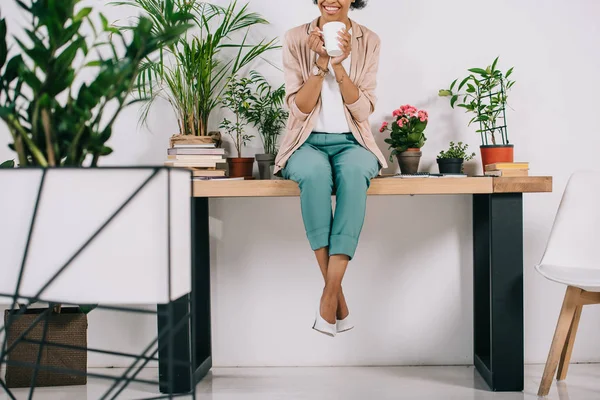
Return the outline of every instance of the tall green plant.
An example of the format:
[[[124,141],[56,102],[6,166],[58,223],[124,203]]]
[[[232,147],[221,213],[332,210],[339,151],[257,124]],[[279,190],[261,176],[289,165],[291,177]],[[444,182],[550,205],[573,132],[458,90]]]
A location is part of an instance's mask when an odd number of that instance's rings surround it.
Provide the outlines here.
[[[490,141],[495,146],[499,141],[503,144],[509,144],[506,119],[507,92],[514,86],[515,82],[508,79],[513,73],[514,67],[503,73],[497,66],[499,58],[497,58],[486,68],[472,68],[468,70],[471,74],[464,78],[456,90],[454,90],[458,80],[453,81],[449,88],[438,91],[440,97],[450,97],[450,104],[452,108],[459,107],[465,109],[467,113],[475,114],[468,125],[477,122],[481,126],[477,132],[481,134],[482,145],[488,145]],[[496,137],[499,133],[500,138]]]
[[[254,135],[249,135],[245,132],[245,128],[249,122],[247,116],[248,110],[250,105],[249,100],[251,96],[251,87],[254,82],[248,78],[243,78],[239,79],[235,76],[232,76],[227,84],[225,92],[221,101],[222,107],[230,110],[235,115],[235,120],[231,121],[225,117],[219,128],[226,130],[225,131],[232,139],[236,149],[238,158],[242,158],[242,147],[245,147],[250,140],[254,138]]]
[[[275,155],[278,151],[277,141],[281,132],[284,127],[289,114],[283,107],[285,95],[285,86],[283,85],[274,90],[267,80],[256,71],[252,71],[250,75],[252,80],[257,86],[256,91],[250,97],[249,107],[247,109],[246,114],[247,120],[258,129],[262,139],[265,153]]]
[[[275,44],[276,39],[262,40],[257,44],[250,44],[248,38],[249,31],[254,26],[269,23],[263,17],[248,10],[248,3],[238,9],[237,0],[232,1],[226,8],[198,0],[175,0],[173,5],[167,5],[168,0],[122,0],[113,3],[119,5],[130,5],[142,10],[145,15],[160,23],[171,13],[188,14],[197,29],[168,48],[159,59],[146,61],[138,82],[139,95],[166,99],[171,105],[177,117],[180,134],[204,136],[208,134],[208,123],[211,113],[218,105],[228,80],[267,51],[280,47]],[[143,111],[142,122],[146,121],[152,105],[151,101]],[[236,34],[244,34],[240,42],[234,41]]]
[[[150,19],[141,18],[131,31],[131,39],[127,40],[119,30],[110,26],[106,18],[100,13],[101,29],[97,29],[90,17],[93,8],[79,6],[80,0],[32,0],[16,2],[29,16],[31,23],[24,31],[29,40],[23,41],[15,38],[19,52],[8,60],[7,29],[5,18],[0,20],[0,118],[7,124],[13,140],[10,146],[17,153],[19,166],[82,166],[88,159],[91,166],[96,166],[100,157],[113,152],[105,143],[110,139],[114,122],[128,103],[128,97],[134,85],[144,59],[164,46],[173,42],[190,26],[176,20],[167,28],[157,27]],[[81,84],[80,72],[92,69],[95,73],[92,79]],[[88,40],[87,30],[93,31],[93,40]],[[117,51],[117,46],[123,46],[123,51]]]

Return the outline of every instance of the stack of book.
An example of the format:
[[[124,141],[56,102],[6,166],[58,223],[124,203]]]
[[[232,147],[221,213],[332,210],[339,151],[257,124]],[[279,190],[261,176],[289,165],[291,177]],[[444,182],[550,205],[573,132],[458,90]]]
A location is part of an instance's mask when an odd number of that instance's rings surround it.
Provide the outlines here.
[[[525,162],[514,162],[512,163],[498,163],[486,165],[485,170],[485,175],[489,176],[502,177],[522,177],[529,176],[529,163]]]
[[[215,143],[209,144],[174,144],[173,147],[168,149],[168,155],[167,160],[163,165],[171,167],[186,168],[192,170],[194,178],[214,178],[225,177],[226,171],[225,156],[225,149],[221,148],[216,148]]]

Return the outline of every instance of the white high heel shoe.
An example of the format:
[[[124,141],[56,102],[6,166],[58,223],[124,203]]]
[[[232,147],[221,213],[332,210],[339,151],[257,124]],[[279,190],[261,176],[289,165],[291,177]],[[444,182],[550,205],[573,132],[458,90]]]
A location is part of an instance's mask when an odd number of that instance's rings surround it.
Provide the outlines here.
[[[347,317],[342,320],[337,320],[336,323],[336,329],[337,333],[341,333],[346,332],[354,328],[354,324],[352,319],[349,314]]]
[[[336,324],[331,324],[326,321],[322,317],[320,313],[320,303],[317,307],[316,317],[314,322],[313,329],[319,332],[332,337],[336,337]]]

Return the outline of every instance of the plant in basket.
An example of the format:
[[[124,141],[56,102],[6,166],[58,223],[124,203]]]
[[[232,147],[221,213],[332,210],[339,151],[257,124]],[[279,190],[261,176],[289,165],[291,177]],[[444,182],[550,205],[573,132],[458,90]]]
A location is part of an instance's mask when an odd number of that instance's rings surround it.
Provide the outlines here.
[[[231,157],[227,159],[229,166],[229,177],[251,177],[253,169],[254,157],[242,157],[242,149],[255,137],[246,133],[245,129],[249,122],[247,116],[248,110],[250,106],[249,100],[251,96],[251,87],[254,80],[247,78],[238,79],[236,76],[232,76],[228,83],[223,97],[221,100],[222,108],[229,109],[234,115],[234,121],[225,118],[220,126],[232,138],[237,155],[237,157]]]
[[[428,124],[428,112],[424,110],[419,110],[415,107],[410,105],[403,105],[392,114],[395,119],[393,123],[383,122],[380,131],[382,133],[386,131],[390,131],[390,137],[385,140],[391,150],[390,160],[391,162],[396,155],[402,174],[412,174],[417,173],[422,153],[420,149],[423,147],[427,139],[424,132]]]
[[[439,168],[439,172],[443,174],[459,174],[463,172],[464,162],[469,161],[475,157],[475,153],[467,154],[468,144],[464,144],[461,142],[455,143],[451,141],[448,150],[442,151],[438,154],[437,161]]]
[[[465,77],[455,90],[458,79],[453,82],[448,89],[439,90],[439,97],[450,97],[450,104],[452,108],[459,107],[465,109],[467,113],[475,114],[468,124],[479,123],[478,132],[481,136],[482,143],[480,147],[484,171],[486,165],[501,162],[514,162],[514,146],[509,143],[506,119],[507,92],[514,86],[515,82],[508,79],[513,73],[514,68],[510,68],[505,74],[497,66],[499,58],[496,58],[491,65],[486,68],[472,68],[468,70],[471,74]]]

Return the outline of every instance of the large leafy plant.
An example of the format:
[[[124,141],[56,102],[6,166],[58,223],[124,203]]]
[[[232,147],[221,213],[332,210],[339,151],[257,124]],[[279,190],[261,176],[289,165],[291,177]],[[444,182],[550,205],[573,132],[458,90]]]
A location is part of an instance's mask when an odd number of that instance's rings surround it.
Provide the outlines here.
[[[449,88],[438,91],[441,97],[450,97],[450,104],[452,108],[459,107],[464,108],[466,112],[474,114],[468,125],[479,123],[480,127],[477,131],[481,136],[483,145],[491,144],[495,145],[500,143],[505,144],[509,143],[507,130],[506,117],[507,92],[514,86],[515,82],[508,79],[513,73],[514,67],[503,73],[497,66],[499,58],[496,58],[493,63],[485,68],[472,68],[467,71],[472,73],[463,79],[456,90],[454,90],[459,79],[454,80]]]
[[[230,110],[235,115],[235,120],[231,121],[225,117],[219,128],[226,130],[225,131],[232,138],[237,152],[237,157],[240,158],[242,153],[242,147],[246,146],[250,140],[254,138],[254,135],[250,135],[245,132],[245,128],[249,122],[247,116],[248,110],[250,105],[249,100],[251,96],[251,87],[254,82],[249,78],[243,78],[239,79],[233,75],[226,86],[226,90],[221,101],[222,107]]]
[[[283,107],[285,95],[285,86],[283,85],[275,90],[264,77],[255,71],[252,71],[250,75],[252,81],[257,85],[256,90],[250,97],[249,105],[246,111],[246,117],[250,123],[254,125],[258,130],[261,136],[265,153],[275,155],[278,150],[277,142],[282,130],[285,126],[289,114]]]
[[[388,131],[390,132],[390,137],[384,140],[392,151],[390,155],[390,161],[392,161],[394,156],[413,148],[418,149],[422,148],[427,140],[425,133],[428,123],[429,116],[426,110],[419,110],[415,107],[410,105],[403,105],[398,109],[393,111],[392,115],[395,119],[391,124],[386,121],[384,121],[380,129],[381,133]]]
[[[32,25],[23,30],[28,40],[15,38],[16,49],[12,58],[8,58],[7,32],[6,19],[0,19],[0,117],[7,124],[13,141],[9,146],[17,153],[19,166],[83,166],[88,160],[91,166],[96,166],[100,157],[110,154],[112,150],[106,144],[112,134],[113,124],[126,105],[130,103],[128,96],[134,85],[143,61],[153,53],[176,40],[190,26],[176,21],[168,27],[158,27],[149,19],[142,17],[132,29],[130,39],[109,24],[106,18],[100,13],[100,30],[91,19],[92,7],[78,7],[81,0],[30,0],[17,2],[29,16]],[[82,83],[81,72],[94,76]]]
[[[205,136],[209,134],[208,121],[213,110],[218,106],[229,79],[266,52],[279,47],[275,45],[275,40],[262,40],[255,44],[250,44],[248,38],[249,30],[254,26],[269,23],[263,17],[248,10],[248,3],[238,9],[236,0],[223,7],[198,0],[121,0],[113,3],[120,5],[129,5],[140,9],[160,26],[168,23],[168,16],[172,14],[189,14],[195,26],[194,30],[166,49],[158,60],[146,60],[138,82],[140,96],[152,96],[152,99],[163,98],[169,102],[178,118],[179,134]],[[146,121],[153,102],[149,102],[142,116],[142,121]],[[234,40],[237,34],[243,37],[238,41]]]

